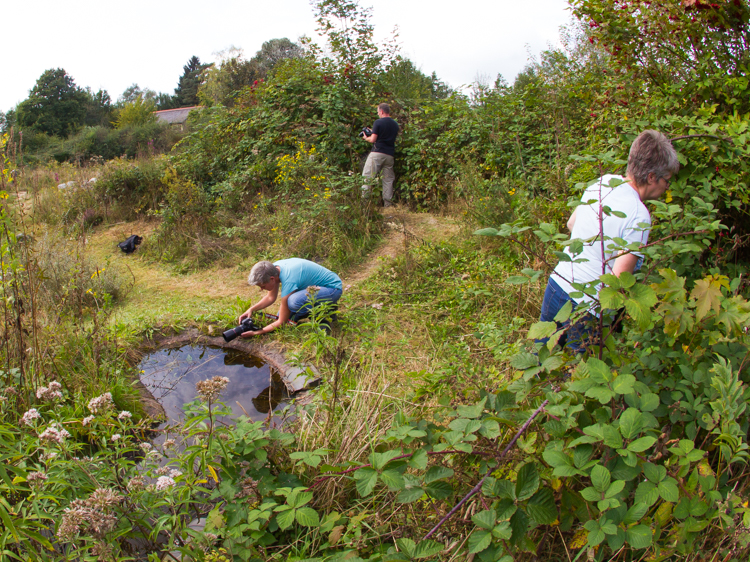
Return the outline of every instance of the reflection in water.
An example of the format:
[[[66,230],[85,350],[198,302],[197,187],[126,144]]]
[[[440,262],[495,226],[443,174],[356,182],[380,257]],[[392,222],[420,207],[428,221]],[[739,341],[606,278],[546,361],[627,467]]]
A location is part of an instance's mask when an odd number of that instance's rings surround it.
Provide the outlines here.
[[[263,420],[269,412],[278,408],[288,397],[286,389],[277,372],[259,358],[234,350],[208,346],[194,346],[189,345],[176,349],[160,350],[145,357],[140,363],[141,380],[164,407],[167,417],[172,423],[183,418],[182,405],[194,400],[197,395],[195,388],[196,382],[216,376],[228,377],[229,383],[220,400],[232,409],[232,415],[222,421],[230,422],[231,418],[246,414],[252,420]]]

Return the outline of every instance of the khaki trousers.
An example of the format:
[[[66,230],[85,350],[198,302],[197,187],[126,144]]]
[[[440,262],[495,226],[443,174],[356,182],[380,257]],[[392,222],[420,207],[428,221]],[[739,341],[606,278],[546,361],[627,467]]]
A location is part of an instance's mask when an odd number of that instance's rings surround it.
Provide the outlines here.
[[[395,178],[394,167],[394,157],[380,152],[371,152],[368,156],[362,174],[366,182],[362,187],[362,197],[365,198],[369,196],[371,187],[367,181],[381,175],[382,185],[382,195],[385,207],[392,206],[393,190],[393,186]]]

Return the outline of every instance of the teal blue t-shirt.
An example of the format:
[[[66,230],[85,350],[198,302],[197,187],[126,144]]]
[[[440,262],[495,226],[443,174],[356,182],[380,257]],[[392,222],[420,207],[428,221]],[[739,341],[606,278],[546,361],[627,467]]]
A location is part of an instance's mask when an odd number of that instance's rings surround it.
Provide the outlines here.
[[[285,297],[294,292],[312,286],[325,287],[335,289],[342,289],[342,282],[338,275],[318,264],[308,260],[299,258],[290,258],[274,262],[275,266],[279,267],[280,271],[281,291],[281,298]]]

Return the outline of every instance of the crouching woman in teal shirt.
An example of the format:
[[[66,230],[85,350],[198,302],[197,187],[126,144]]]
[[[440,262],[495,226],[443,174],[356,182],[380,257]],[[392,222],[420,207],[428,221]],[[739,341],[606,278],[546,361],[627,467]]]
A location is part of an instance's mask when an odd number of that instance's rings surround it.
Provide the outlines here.
[[[276,301],[281,288],[281,299],[278,319],[260,330],[244,332],[241,336],[248,337],[270,332],[291,320],[296,321],[309,315],[313,306],[325,302],[336,303],[342,295],[342,282],[338,275],[318,264],[301,258],[290,258],[274,262],[262,261],[254,265],[248,277],[248,284],[255,285],[268,292],[261,300],[252,306],[238,318],[240,323],[257,311],[265,309]]]

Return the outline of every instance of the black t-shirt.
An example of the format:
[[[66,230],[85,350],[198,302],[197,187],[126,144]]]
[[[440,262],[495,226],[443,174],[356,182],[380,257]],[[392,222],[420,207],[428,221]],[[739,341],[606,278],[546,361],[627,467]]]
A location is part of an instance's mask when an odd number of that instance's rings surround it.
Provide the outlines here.
[[[395,155],[395,141],[399,131],[399,127],[396,121],[389,117],[385,117],[376,120],[373,125],[372,129],[373,133],[377,135],[377,139],[374,144],[372,151],[387,154],[393,156]]]

